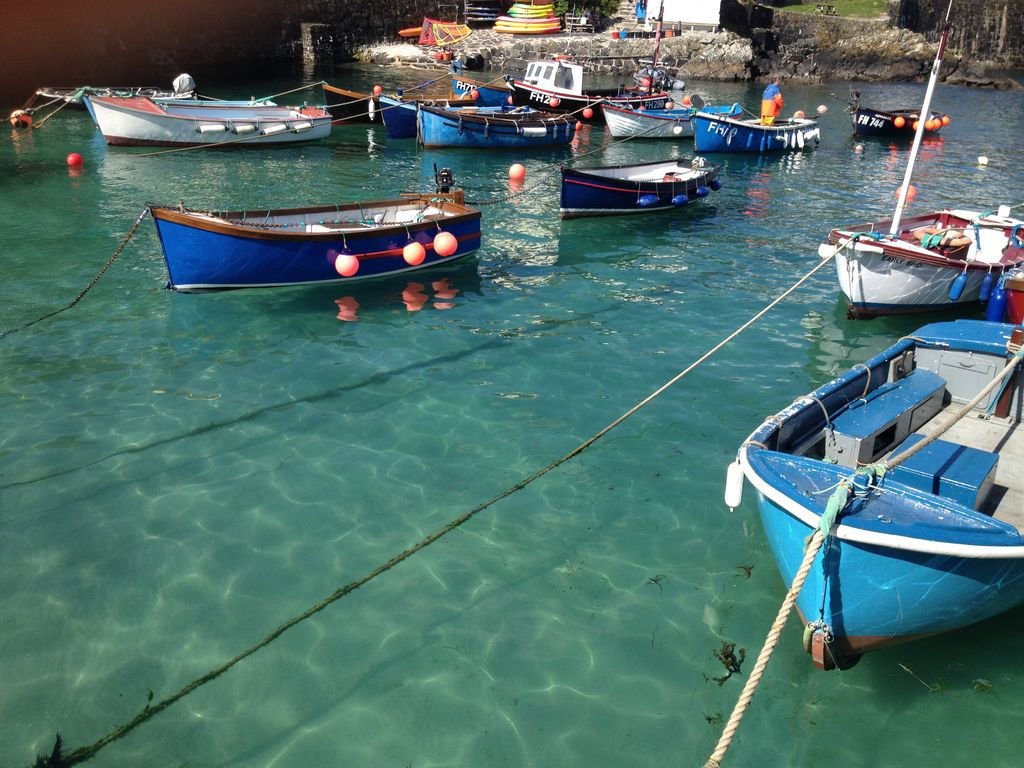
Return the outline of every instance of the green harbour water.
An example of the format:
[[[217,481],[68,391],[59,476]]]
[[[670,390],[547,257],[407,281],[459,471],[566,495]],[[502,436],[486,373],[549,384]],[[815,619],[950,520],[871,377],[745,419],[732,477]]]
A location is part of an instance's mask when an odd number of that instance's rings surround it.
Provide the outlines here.
[[[692,155],[691,142],[610,141],[600,127],[584,128],[571,149],[523,153],[432,150],[386,139],[382,127],[343,126],[324,142],[266,149],[189,151],[142,157],[144,150],[107,147],[86,114],[64,110],[38,131],[0,136],[0,334],[0,452],[0,766],[28,766],[61,735],[68,750],[93,742],[263,638],[277,626],[576,448],[704,354],[811,269],[828,228],[891,214],[910,144],[854,139],[841,102],[851,83],[783,84],[787,112],[827,105],[820,148],[795,154],[721,156],[723,188],[680,213],[559,221],[557,164],[589,152],[580,165],[640,162]],[[725,471],[739,444],[766,416],[939,315],[849,322],[830,266],[715,356],[584,451],[285,634],[101,751],[89,764],[98,767],[579,768],[702,766],[713,749],[784,595],[749,486],[733,513],[722,502]],[[814,671],[792,617],[723,766],[1014,766],[1022,763],[1018,734],[1024,711],[1024,665],[1016,654],[1024,613],[1019,609],[980,625],[870,655],[843,674]],[[360,285],[187,294],[165,291],[166,272],[150,219],[76,306],[26,328],[20,326],[67,305],[87,287],[149,201],[215,209],[295,206],[385,197],[432,188],[434,165],[451,167],[470,200],[491,201],[509,194],[508,165],[528,167],[524,192],[483,208],[483,248],[457,265]],[[1023,203],[1024,93],[937,86],[933,104],[953,122],[921,148],[911,213],[945,206],[986,209]],[[330,81],[358,89],[415,85],[429,74],[341,67]],[[924,85],[860,84],[865,105],[919,105]],[[710,103],[758,104],[759,85],[690,83]],[[213,95],[238,98],[290,90],[295,79],[240,84]],[[746,651],[740,673],[724,680],[723,643]],[[79,174],[64,164],[72,150],[85,158]]]

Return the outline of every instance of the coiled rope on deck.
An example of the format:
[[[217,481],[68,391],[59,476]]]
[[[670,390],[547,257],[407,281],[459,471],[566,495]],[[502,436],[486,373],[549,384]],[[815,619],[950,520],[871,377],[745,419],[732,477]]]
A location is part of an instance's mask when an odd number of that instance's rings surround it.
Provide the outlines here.
[[[1024,359],[1024,347],[1013,348],[1007,345],[1013,356],[1001,372],[974,397],[934,432],[896,456],[878,463],[858,468],[852,476],[841,481],[827,503],[818,525],[807,545],[803,559],[766,638],[765,643],[745,684],[714,751],[703,768],[719,768],[751,700],[780,637],[786,621],[805,582],[816,556],[832,530],[839,515],[845,508],[858,477],[863,477],[869,484],[881,478],[891,469],[905,462],[915,454],[938,439],[1005,381]]]
[[[147,704],[133,719],[117,728],[93,743],[65,754],[59,732],[50,756],[38,756],[33,768],[64,768],[89,760],[107,745],[121,738],[148,720],[206,683],[215,679],[243,660],[271,643],[291,628],[321,611],[391,569],[470,520],[479,513],[505,498],[519,491],[581,453],[698,367],[784,300],[832,260],[830,256],[823,259],[770,303],[679,373],[584,442],[543,468],[461,515],[385,562],[362,577],[339,588],[318,603],[280,625],[264,638],[221,665],[189,683],[175,693],[152,705]]]

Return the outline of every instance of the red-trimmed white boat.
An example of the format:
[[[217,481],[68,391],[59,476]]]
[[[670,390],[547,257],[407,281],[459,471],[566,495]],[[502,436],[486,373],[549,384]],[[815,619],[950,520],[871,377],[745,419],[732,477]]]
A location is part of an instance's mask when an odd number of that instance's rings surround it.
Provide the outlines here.
[[[889,232],[893,221],[889,220],[833,229],[818,251],[822,259],[834,256],[840,288],[847,299],[849,317],[866,318],[882,315],[938,310],[987,300],[1001,274],[1024,263],[1024,220],[1011,217],[1009,208],[1004,206],[996,214],[961,210],[943,210],[902,220],[895,234]]]
[[[272,144],[320,139],[329,136],[331,129],[331,115],[321,107],[225,104],[216,102],[191,102],[187,104],[156,101],[146,97],[126,98],[86,96],[89,108],[107,143],[113,145],[142,146],[250,145]]]
[[[1011,207],[1001,206],[996,213],[965,210],[944,210],[904,219],[902,215],[908,198],[914,165],[926,126],[919,121],[894,216],[888,220],[831,229],[827,242],[818,247],[819,257],[835,259],[839,284],[849,303],[849,317],[873,317],[878,315],[930,311],[987,300],[1002,273],[1024,263],[1024,220],[1010,217]],[[927,115],[949,33],[952,4],[951,0],[920,113]]]

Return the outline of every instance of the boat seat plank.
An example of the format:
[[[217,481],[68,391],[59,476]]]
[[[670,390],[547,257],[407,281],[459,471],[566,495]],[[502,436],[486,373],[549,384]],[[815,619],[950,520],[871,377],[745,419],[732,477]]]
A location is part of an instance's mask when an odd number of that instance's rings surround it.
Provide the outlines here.
[[[826,440],[826,457],[844,466],[853,467],[875,461],[936,415],[944,407],[945,381],[933,371],[919,368],[899,380],[883,384],[863,397],[853,401],[846,409],[832,419],[830,439]]]

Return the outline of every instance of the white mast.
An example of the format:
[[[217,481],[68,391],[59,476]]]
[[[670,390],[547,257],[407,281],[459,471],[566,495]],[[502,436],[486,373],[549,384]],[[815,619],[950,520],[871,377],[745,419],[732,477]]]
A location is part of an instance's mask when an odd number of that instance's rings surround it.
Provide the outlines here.
[[[930,114],[930,104],[944,53],[950,28],[950,18],[953,0],[949,1],[943,29],[925,95],[924,101],[918,119],[918,125],[899,196],[890,231],[891,236],[897,235],[904,208],[906,204],[908,191],[916,159],[925,129],[925,124]]]

